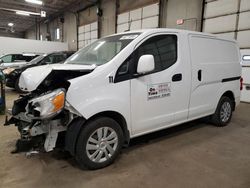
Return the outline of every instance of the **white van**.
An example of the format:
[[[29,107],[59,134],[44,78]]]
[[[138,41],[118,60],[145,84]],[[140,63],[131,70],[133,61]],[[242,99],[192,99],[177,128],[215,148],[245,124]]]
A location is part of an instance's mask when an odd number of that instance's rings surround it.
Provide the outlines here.
[[[147,30],[134,31],[117,34],[103,38],[80,50],[68,59],[65,64],[49,65],[31,68],[22,73],[19,84],[20,88],[30,93],[15,101],[12,111],[12,117],[6,124],[15,124],[22,135],[16,146],[26,141],[37,147],[39,142],[46,151],[52,151],[62,138],[65,142],[64,148],[74,156],[81,166],[90,169],[96,169],[104,167],[112,163],[119,153],[122,146],[128,144],[130,139],[145,134],[184,123],[199,118],[209,116],[214,124],[218,126],[224,126],[229,123],[233,113],[240,100],[240,84],[241,70],[239,49],[235,41],[225,40],[209,34],[169,29],[153,29]]]

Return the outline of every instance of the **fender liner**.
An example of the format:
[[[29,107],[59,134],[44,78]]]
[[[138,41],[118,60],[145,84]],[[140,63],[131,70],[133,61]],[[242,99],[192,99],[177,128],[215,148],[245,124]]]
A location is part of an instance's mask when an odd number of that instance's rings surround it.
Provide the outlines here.
[[[79,134],[82,127],[82,125],[87,121],[83,118],[81,117],[78,117],[72,121],[68,127],[67,132],[66,130],[65,141],[65,150],[70,152],[70,154],[74,156],[75,154],[75,148],[78,137]]]

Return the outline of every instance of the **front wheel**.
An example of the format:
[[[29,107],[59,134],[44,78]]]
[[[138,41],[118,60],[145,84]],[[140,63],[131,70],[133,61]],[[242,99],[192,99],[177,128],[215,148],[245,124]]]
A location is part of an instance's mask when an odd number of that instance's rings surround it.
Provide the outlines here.
[[[118,155],[120,151],[123,144],[123,133],[121,128],[119,124],[114,120],[110,118],[105,117],[101,117],[90,121],[83,127],[81,131],[77,142],[76,149],[76,159],[79,164],[81,168],[94,169],[99,169],[107,166],[111,164],[115,159]]]
[[[220,127],[227,126],[230,121],[232,116],[233,108],[233,101],[229,98],[223,95],[219,102],[215,113],[212,116],[212,123],[217,126]]]

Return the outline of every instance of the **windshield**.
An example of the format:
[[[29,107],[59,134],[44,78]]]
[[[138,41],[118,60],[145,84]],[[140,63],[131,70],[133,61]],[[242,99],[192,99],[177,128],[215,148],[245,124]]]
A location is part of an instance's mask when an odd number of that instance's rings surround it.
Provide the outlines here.
[[[108,37],[100,39],[86,47],[80,50],[68,59],[65,63],[70,64],[93,65],[98,65],[96,66],[102,65],[108,62],[115,56],[123,49],[133,40],[141,33],[129,33],[127,34],[122,34]]]
[[[36,64],[41,61],[41,60],[47,56],[46,54],[42,55],[41,55],[37,57],[30,61],[31,64]]]

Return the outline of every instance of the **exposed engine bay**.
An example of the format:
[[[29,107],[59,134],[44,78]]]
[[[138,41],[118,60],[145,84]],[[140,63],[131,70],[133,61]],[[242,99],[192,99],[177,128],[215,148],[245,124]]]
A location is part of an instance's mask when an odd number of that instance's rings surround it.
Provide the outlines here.
[[[47,152],[52,151],[56,146],[61,139],[58,139],[58,137],[63,136],[68,125],[74,118],[79,116],[75,110],[70,106],[66,100],[66,93],[70,85],[69,80],[78,77],[85,75],[93,71],[93,69],[69,70],[54,70],[52,69],[45,78],[38,86],[36,89],[26,94],[22,95],[15,101],[12,109],[10,112],[11,118],[9,119],[6,117],[5,125],[9,125],[13,124],[17,127],[20,134],[20,138],[17,142],[15,152],[28,151],[32,149],[39,150],[43,150]],[[22,88],[24,91],[28,88]]]

